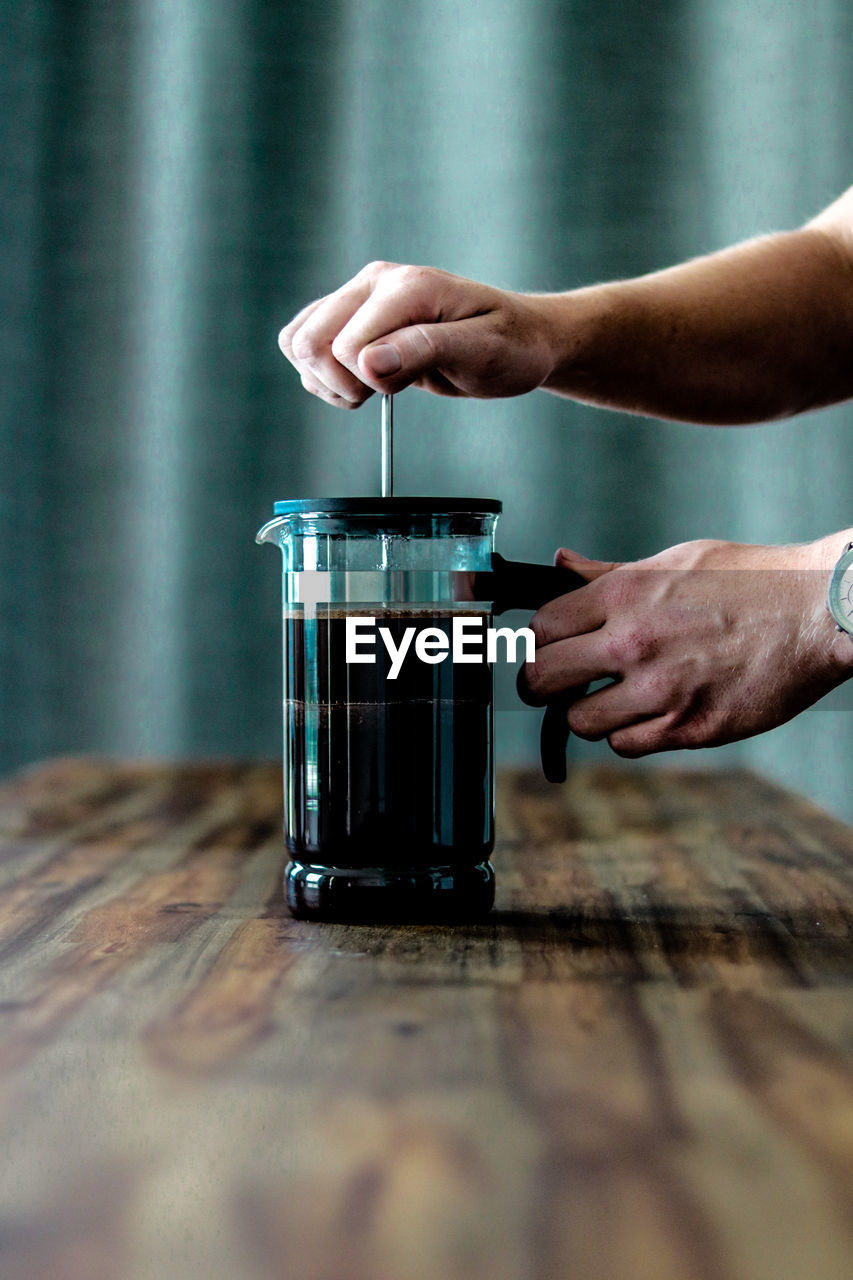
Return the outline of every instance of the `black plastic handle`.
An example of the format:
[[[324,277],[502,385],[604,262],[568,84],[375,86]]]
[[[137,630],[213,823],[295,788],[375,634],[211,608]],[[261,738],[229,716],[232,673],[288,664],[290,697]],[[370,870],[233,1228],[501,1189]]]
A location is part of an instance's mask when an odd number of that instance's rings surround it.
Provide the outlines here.
[[[537,610],[547,602],[586,584],[586,580],[573,571],[558,567],[507,560],[497,553],[492,553],[492,573],[475,574],[473,586],[475,598],[491,599],[495,615],[514,608]],[[570,732],[567,719],[568,709],[572,702],[585,693],[585,687],[567,690],[554,697],[546,704],[540,734],[540,759],[546,781],[560,784],[567,779],[566,752]]]
[[[507,560],[497,552],[492,554],[492,572],[476,573],[473,580],[473,599],[488,599],[492,601],[494,614],[500,614],[510,609],[529,609],[535,611],[547,602],[586,584],[585,580],[578,574],[570,570],[553,566]]]
[[[542,769],[546,780],[551,783],[559,784],[565,782],[567,776],[566,753],[570,733],[567,717],[568,710],[571,700],[565,692],[551,699],[546,705],[540,731],[540,757]]]

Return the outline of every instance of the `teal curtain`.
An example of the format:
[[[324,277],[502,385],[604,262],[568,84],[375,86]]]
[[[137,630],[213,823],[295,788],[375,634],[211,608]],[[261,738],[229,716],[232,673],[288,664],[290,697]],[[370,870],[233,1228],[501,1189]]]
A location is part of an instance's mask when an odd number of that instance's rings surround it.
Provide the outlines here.
[[[61,751],[164,756],[277,754],[280,736],[279,565],[252,538],[277,497],[377,491],[379,418],[374,403],[346,416],[308,397],[276,349],[276,332],[295,310],[375,258],[430,263],[510,288],[555,289],[651,270],[750,235],[800,224],[853,181],[853,11],[844,0],[664,0],[475,0],[402,6],[386,0],[331,0],[323,6],[255,0],[3,1],[0,198],[0,766],[5,770]],[[853,524],[853,410],[849,405],[770,427],[720,431],[611,414],[542,395],[491,404],[437,400],[412,390],[397,402],[399,491],[502,497],[501,550],[517,557],[549,559],[559,543],[609,558],[631,559],[696,536],[779,542],[805,539]],[[851,696],[842,690],[782,729],[735,747],[660,759],[695,766],[747,764],[776,776],[853,819]],[[503,688],[499,732],[503,760],[535,760],[537,715],[511,706]],[[607,745],[572,743],[576,757],[607,760]]]

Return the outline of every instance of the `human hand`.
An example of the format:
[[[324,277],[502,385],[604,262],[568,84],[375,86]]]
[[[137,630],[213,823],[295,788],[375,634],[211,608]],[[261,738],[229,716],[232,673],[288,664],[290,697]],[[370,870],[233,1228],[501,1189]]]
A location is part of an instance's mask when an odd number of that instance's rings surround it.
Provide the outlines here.
[[[751,736],[784,723],[853,673],[853,642],[838,633],[824,606],[829,573],[841,549],[841,535],[812,544],[779,548],[714,541],[688,542],[642,561],[622,565],[590,560],[571,551],[558,551],[555,563],[578,572],[589,584],[546,605],[531,620],[537,643],[536,659],[519,672],[519,693],[536,706],[563,691],[611,676],[612,683],[572,702],[566,715],[572,732],[591,741],[606,738],[616,754],[633,757],[659,751],[719,745]]]
[[[492,288],[437,269],[373,261],[337,291],[308,305],[280,332],[278,345],[300,374],[304,388],[336,407],[355,409],[376,391],[395,394],[411,384],[439,395],[487,398],[519,395],[540,386],[557,362],[554,300],[546,295],[525,295]]]

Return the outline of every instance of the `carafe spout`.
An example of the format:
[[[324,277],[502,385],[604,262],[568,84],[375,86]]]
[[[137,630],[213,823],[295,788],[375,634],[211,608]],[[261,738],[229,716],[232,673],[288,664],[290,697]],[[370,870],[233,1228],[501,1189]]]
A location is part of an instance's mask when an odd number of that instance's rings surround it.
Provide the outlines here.
[[[257,544],[269,543],[281,547],[279,532],[282,526],[287,523],[287,517],[277,516],[263,525],[256,535],[255,540]]]

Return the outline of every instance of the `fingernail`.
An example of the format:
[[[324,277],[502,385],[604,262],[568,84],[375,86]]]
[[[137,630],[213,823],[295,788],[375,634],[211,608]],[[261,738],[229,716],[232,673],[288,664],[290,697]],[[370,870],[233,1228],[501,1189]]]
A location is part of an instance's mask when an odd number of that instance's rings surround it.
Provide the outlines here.
[[[398,372],[401,367],[401,360],[397,349],[389,344],[380,344],[370,348],[366,355],[369,361],[369,369],[376,377],[388,377]]]

